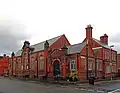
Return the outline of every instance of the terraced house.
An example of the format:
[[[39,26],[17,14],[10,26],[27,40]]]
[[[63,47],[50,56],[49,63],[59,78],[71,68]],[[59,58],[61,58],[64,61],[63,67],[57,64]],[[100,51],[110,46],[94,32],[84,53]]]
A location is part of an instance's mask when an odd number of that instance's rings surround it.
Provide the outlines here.
[[[31,44],[27,41],[25,41],[23,47],[14,54],[13,52],[11,56],[9,59],[9,72],[10,76],[22,77],[37,78],[41,78],[45,77],[53,79],[56,74],[57,74],[56,69],[58,70],[61,78],[65,80],[67,76],[72,77],[76,75],[79,80],[83,80],[88,79],[89,75],[92,73],[97,79],[110,77],[113,76],[116,71],[117,51],[116,51],[111,48],[113,47],[108,45],[108,37],[105,33],[104,36],[100,36],[100,40],[98,40],[92,37],[92,29],[91,25],[88,25],[86,28],[86,37],[83,41],[83,42],[77,44],[71,45],[65,35],[61,35],[59,36],[45,41],[34,45],[29,45]]]

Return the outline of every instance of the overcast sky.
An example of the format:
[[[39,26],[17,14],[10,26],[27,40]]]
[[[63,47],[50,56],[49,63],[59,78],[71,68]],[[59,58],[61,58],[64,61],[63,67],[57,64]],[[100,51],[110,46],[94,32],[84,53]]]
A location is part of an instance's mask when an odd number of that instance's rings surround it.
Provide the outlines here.
[[[22,44],[24,40],[29,40],[31,44],[34,44],[60,35],[65,34],[71,44],[75,44],[81,42],[85,37],[85,29],[86,25],[91,24],[93,27],[93,37],[99,39],[99,37],[105,33],[107,33],[109,37],[109,45],[115,44],[115,50],[116,48],[119,52],[120,50],[120,43],[119,45],[120,39],[119,40],[120,34],[120,0],[0,0],[0,54],[5,53],[10,54],[12,50],[13,51],[16,51],[21,48]]]

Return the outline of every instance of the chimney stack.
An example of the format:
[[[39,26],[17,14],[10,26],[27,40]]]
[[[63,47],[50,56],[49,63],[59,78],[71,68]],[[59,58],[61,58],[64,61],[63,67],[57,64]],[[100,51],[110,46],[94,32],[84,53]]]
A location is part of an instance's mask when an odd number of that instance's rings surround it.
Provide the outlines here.
[[[100,37],[100,41],[103,43],[108,45],[108,36],[109,35],[105,34],[104,35]]]
[[[92,25],[87,25],[86,29],[85,27],[86,31],[86,37],[87,39],[91,39],[92,37],[92,31],[93,27],[90,26]]]

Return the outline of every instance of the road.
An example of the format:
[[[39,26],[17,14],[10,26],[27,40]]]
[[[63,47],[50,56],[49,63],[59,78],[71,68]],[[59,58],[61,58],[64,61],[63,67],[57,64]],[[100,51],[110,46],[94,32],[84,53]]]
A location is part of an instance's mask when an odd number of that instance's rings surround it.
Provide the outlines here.
[[[35,81],[27,82],[29,81],[23,81],[10,79],[8,78],[0,77],[0,93],[108,93],[106,92],[101,88],[101,89],[97,87],[90,87],[92,88],[83,87],[72,85],[65,86],[54,84],[47,84],[41,83],[37,84],[33,82]],[[120,88],[120,83],[117,83],[112,85],[111,83],[109,86],[107,84],[106,86],[104,85],[100,87],[106,88],[110,87],[109,88],[116,86],[115,87],[116,90],[119,86]]]

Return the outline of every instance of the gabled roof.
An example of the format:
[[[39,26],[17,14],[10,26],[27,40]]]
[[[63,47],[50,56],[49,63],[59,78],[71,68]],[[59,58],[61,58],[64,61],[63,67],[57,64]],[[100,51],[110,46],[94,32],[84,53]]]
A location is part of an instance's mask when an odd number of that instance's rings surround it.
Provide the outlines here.
[[[108,44],[105,44],[94,38],[92,39],[103,47],[105,48],[109,48],[110,50],[110,46],[106,45]]]
[[[44,45],[45,41],[41,42],[30,46],[31,47],[35,48],[34,49],[33,53],[34,52],[40,51],[44,50]],[[50,46],[58,40],[62,35],[55,37],[51,39],[47,40]],[[22,51],[20,50],[16,52],[15,56],[20,56]]]
[[[86,44],[86,42],[84,42],[82,43],[75,44],[73,45],[67,46],[68,50],[67,52],[69,53],[67,54],[71,54],[80,53],[85,46]]]

